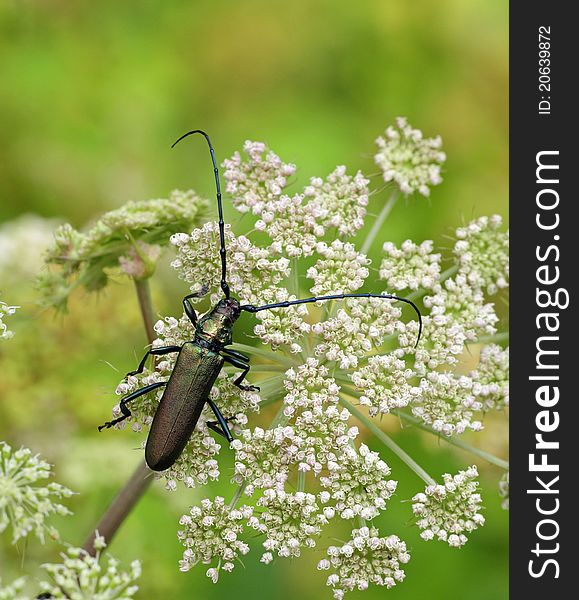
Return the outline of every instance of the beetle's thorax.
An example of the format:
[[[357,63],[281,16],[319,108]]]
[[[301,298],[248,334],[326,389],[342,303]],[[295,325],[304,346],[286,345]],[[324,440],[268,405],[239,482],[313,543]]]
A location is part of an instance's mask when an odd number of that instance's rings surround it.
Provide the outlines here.
[[[219,301],[213,309],[200,318],[196,326],[195,341],[204,345],[213,346],[217,347],[230,344],[232,343],[232,329],[234,324],[239,317],[241,312],[239,302],[233,298],[227,298]]]

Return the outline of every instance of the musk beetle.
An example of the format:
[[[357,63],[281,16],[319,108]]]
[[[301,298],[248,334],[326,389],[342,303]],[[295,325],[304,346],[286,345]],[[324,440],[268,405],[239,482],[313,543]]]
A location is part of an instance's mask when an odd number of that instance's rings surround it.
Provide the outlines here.
[[[392,295],[367,293],[346,293],[312,297],[257,306],[249,304],[242,304],[231,295],[227,280],[226,255],[223,213],[218,169],[212,144],[209,137],[204,131],[196,130],[185,133],[175,142],[172,147],[188,136],[198,134],[203,135],[208,144],[214,171],[219,222],[221,270],[220,286],[224,296],[210,311],[198,319],[190,299],[203,296],[208,290],[205,286],[201,291],[184,296],[183,303],[184,311],[195,327],[194,339],[179,346],[154,347],[146,353],[136,370],[128,373],[126,377],[143,372],[147,359],[151,356],[160,356],[174,353],[178,355],[173,371],[167,381],[150,384],[122,398],[120,402],[121,416],[100,426],[99,430],[109,428],[131,416],[128,405],[131,401],[160,387],[166,387],[154,416],[146,443],[145,456],[147,465],[154,471],[162,471],[171,467],[182,452],[195,428],[205,404],[209,404],[217,420],[206,423],[211,429],[231,442],[233,438],[227,422],[219,408],[210,398],[210,391],[225,362],[242,370],[233,383],[242,390],[260,390],[255,386],[242,384],[250,368],[249,357],[240,352],[227,348],[232,342],[233,326],[243,310],[250,313],[327,300],[336,300],[348,298],[379,298],[404,302],[412,306],[418,315],[419,327],[418,340],[421,334],[422,324],[420,311],[412,301]]]

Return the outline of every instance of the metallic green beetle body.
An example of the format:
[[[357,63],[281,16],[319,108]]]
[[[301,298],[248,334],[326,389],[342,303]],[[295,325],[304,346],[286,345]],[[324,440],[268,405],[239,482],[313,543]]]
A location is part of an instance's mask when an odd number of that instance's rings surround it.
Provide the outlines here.
[[[148,465],[152,470],[161,471],[170,467],[182,452],[195,428],[213,385],[222,367],[224,360],[218,353],[188,341],[182,347],[154,417],[148,437],[145,452],[145,458]]]
[[[146,444],[145,455],[146,462],[152,470],[161,471],[173,465],[185,447],[196,426],[204,406],[208,400],[213,385],[226,359],[231,360],[226,356],[222,356],[220,352],[228,353],[224,346],[232,343],[232,328],[240,313],[240,306],[237,300],[229,298],[222,300],[208,313],[196,322],[195,336],[193,341],[184,343],[180,348],[174,368],[168,381],[153,420]]]

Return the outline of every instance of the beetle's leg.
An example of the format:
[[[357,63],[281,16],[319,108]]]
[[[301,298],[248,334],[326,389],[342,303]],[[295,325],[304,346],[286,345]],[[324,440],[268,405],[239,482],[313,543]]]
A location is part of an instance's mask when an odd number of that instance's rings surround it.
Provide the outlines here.
[[[193,306],[190,301],[191,298],[197,298],[205,296],[209,289],[209,284],[205,283],[202,287],[198,292],[194,292],[184,297],[183,301],[183,305],[185,312],[192,323],[195,327],[197,324],[197,315],[195,310]]]
[[[192,323],[195,327],[197,324],[197,317],[196,312],[189,300],[190,296],[188,296],[183,299],[183,305],[185,312]]]
[[[219,422],[217,421],[209,420],[211,421],[206,421],[206,425],[211,429],[216,432],[225,437],[220,427],[219,426]],[[228,423],[236,420],[236,419],[235,415],[231,417],[223,417],[226,423]]]
[[[257,386],[249,385],[244,385],[240,383],[243,381],[250,369],[250,365],[247,358],[242,359],[234,356],[229,356],[224,354],[223,356],[224,360],[230,364],[243,370],[241,374],[234,380],[234,384],[241,389],[245,391],[258,391],[261,389]]]
[[[212,410],[216,416],[217,422],[211,421],[207,422],[208,427],[217,433],[221,435],[227,439],[227,441],[231,443],[233,441],[233,437],[229,428],[227,424],[227,420],[228,419],[224,418],[216,404],[211,400],[208,399],[207,401]]]
[[[133,392],[122,399],[119,404],[123,416],[117,418],[98,427],[98,430],[107,429],[131,416],[131,412],[126,405],[131,401],[153,390],[166,385],[167,382],[156,382]]]
[[[149,356],[160,356],[172,353],[179,352],[181,348],[180,346],[164,346],[162,347],[152,348],[145,354],[136,370],[129,372],[125,375],[125,378],[131,376],[138,374],[143,372],[146,362]]]

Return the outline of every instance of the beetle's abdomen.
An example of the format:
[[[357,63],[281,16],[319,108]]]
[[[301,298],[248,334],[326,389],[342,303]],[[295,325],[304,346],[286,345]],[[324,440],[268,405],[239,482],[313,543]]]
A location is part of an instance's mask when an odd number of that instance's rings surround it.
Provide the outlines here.
[[[223,359],[219,354],[190,342],[183,345],[154,417],[146,444],[145,457],[148,466],[154,471],[162,471],[174,464],[186,445],[197,423],[210,392],[223,364]]]

